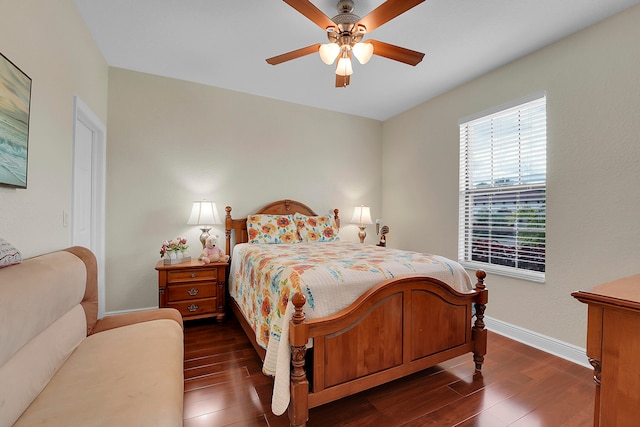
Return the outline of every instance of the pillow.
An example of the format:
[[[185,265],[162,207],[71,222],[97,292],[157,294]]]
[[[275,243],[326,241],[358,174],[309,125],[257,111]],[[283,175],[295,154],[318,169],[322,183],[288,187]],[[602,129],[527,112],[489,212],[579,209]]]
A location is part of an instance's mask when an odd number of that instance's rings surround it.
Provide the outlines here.
[[[247,230],[249,238],[249,243],[298,243],[299,239],[292,215],[283,215],[257,214],[248,216],[247,221]]]
[[[299,213],[295,213],[294,216],[298,233],[302,242],[320,242],[337,241],[339,240],[338,231],[339,231],[332,217],[330,216],[307,216]]]
[[[13,245],[2,238],[0,238],[0,268],[20,263],[22,260],[22,255]]]

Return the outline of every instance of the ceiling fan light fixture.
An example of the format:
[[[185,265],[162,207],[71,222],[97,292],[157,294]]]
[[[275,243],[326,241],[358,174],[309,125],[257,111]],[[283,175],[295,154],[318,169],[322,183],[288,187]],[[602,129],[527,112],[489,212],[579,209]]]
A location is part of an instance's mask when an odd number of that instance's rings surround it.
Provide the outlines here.
[[[322,60],[325,64],[329,65],[333,64],[340,53],[341,50],[339,45],[335,43],[329,43],[325,44],[321,44],[319,50],[319,54]]]
[[[343,56],[339,59],[336,70],[336,74],[343,76],[349,76],[353,74],[353,71],[351,61],[348,57]]]
[[[353,55],[356,57],[361,64],[366,64],[371,58],[373,54],[374,46],[370,43],[357,43],[353,46],[352,51]]]
[[[368,40],[362,44],[364,36],[379,27],[425,1],[426,0],[394,0],[378,1],[379,5],[362,18],[354,14],[354,0],[339,0],[337,5],[338,15],[331,18],[314,5],[311,0],[283,0],[326,32],[328,43],[324,44],[317,43],[266,59],[267,64],[275,65],[318,52],[323,62],[330,65],[337,61],[335,83],[336,87],[347,87],[350,83],[350,77],[353,72],[352,65],[352,56],[356,57],[359,63],[366,64],[373,54],[414,66],[422,61],[424,53],[419,52],[375,40]]]

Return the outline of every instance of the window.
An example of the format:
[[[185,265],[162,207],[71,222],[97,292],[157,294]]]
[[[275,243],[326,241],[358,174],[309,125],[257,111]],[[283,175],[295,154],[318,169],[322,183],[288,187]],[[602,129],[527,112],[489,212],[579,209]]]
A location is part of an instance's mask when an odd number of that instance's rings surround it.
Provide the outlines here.
[[[481,268],[494,273],[544,282],[546,247],[546,95],[538,95],[523,102],[488,113],[461,120],[460,129],[459,261],[467,268]]]

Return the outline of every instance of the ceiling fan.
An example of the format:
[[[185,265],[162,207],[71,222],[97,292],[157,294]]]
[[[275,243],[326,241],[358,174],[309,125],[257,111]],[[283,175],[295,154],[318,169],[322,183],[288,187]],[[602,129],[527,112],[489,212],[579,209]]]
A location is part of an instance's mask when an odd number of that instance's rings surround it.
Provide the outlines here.
[[[283,0],[288,4],[327,32],[329,43],[312,45],[266,59],[267,64],[275,65],[317,52],[325,63],[329,65],[334,63],[337,59],[335,87],[346,87],[350,82],[350,77],[353,72],[351,61],[354,55],[362,65],[367,63],[373,54],[415,66],[423,59],[424,53],[415,51],[375,40],[361,41],[365,35],[403,13],[423,2],[425,0],[387,0],[363,18],[353,14],[354,2],[350,0],[340,0],[337,5],[339,14],[330,18],[308,0]]]

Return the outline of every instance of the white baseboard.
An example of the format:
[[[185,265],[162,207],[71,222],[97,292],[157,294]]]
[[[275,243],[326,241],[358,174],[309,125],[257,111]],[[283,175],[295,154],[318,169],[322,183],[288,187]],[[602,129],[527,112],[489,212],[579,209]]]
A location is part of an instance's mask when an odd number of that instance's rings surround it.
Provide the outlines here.
[[[504,336],[538,349],[562,358],[577,364],[590,368],[593,368],[588,362],[585,349],[526,329],[486,316],[484,320],[487,329]]]
[[[149,310],[156,309],[159,307],[157,306],[153,306],[155,307],[140,308],[136,309],[124,310],[113,311],[107,312],[106,311],[105,316],[121,314]]]

